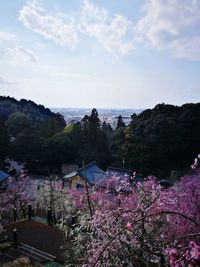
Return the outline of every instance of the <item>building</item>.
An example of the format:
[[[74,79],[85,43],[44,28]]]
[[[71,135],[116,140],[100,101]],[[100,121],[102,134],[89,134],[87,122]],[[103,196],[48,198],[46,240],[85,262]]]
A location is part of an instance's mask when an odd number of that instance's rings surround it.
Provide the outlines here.
[[[70,173],[74,172],[78,170],[78,166],[77,164],[73,164],[63,163],[61,166],[61,171],[62,175],[66,175]]]
[[[7,184],[7,180],[10,176],[10,175],[0,170],[0,188],[2,188]]]
[[[68,187],[71,189],[79,189],[83,188],[86,184],[86,181],[89,186],[94,186],[97,188],[104,188],[110,186],[112,182],[112,186],[115,187],[119,186],[120,182],[124,180],[133,185],[137,183],[142,181],[142,175],[134,173],[130,170],[121,169],[112,167],[109,167],[106,172],[105,172],[97,166],[96,162],[94,161],[89,164],[70,173],[63,176],[63,181],[64,187]],[[114,180],[116,181],[114,182],[110,179],[113,177],[118,178]]]
[[[94,161],[83,167],[79,168],[79,169],[68,174],[63,177],[64,186],[68,186],[71,189],[80,189],[84,187],[86,183],[91,186],[93,186],[97,183],[102,179],[104,178],[105,174],[105,172],[97,166],[96,162]]]

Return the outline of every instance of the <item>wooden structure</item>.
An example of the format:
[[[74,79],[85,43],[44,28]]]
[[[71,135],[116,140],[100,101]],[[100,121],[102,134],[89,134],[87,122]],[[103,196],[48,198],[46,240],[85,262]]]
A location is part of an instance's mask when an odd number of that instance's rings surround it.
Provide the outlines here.
[[[86,183],[90,186],[94,186],[100,180],[104,178],[105,174],[105,172],[97,166],[96,162],[91,162],[91,163],[81,168],[80,168],[76,171],[70,173],[66,175],[63,176],[64,186],[68,187],[71,189],[80,189],[84,187]]]

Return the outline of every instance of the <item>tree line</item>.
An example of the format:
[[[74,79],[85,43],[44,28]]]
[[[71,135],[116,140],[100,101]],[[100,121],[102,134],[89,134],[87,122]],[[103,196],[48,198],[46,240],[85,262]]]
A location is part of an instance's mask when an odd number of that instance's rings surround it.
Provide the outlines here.
[[[192,162],[193,158],[200,150],[199,138],[200,134],[200,103],[194,104],[185,104],[180,107],[166,104],[158,104],[152,109],[148,109],[139,114],[132,114],[130,124],[125,125],[121,116],[119,116],[116,129],[113,129],[110,124],[100,121],[97,110],[93,108],[90,115],[85,115],[80,122],[75,122],[67,126],[62,115],[53,113],[42,105],[38,105],[31,101],[23,99],[19,101],[13,98],[7,97],[0,97],[0,163],[2,169],[5,156],[20,162],[27,162],[27,168],[33,172],[41,171],[39,172],[55,171],[59,173],[61,163],[75,163],[81,166],[83,161],[86,164],[94,160],[105,170],[109,165],[120,168],[124,168],[140,172],[145,175],[154,174],[161,178],[168,177],[173,170],[184,170],[188,167],[188,162]]]

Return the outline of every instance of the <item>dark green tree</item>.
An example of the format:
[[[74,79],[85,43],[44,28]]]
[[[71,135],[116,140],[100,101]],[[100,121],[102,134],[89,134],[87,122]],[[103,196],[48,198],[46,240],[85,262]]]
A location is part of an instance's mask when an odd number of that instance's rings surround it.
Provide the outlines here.
[[[4,123],[1,119],[0,122],[0,126],[1,124],[0,131],[0,169],[4,168],[5,166],[5,161],[4,163],[6,156],[8,156],[8,151],[9,139],[8,134]]]
[[[43,163],[47,166],[50,171],[52,171],[56,169],[59,173],[60,172],[61,164],[64,163],[74,163],[75,159],[75,155],[73,146],[69,138],[65,133],[61,132],[56,134],[49,138],[43,140],[42,145],[42,159]]]
[[[116,126],[117,129],[121,127],[126,127],[126,126],[123,120],[121,115],[118,116],[117,127]]]
[[[108,147],[110,144],[112,139],[113,131],[113,130],[110,124],[105,122],[105,120],[102,124],[101,129],[104,133],[106,137]]]
[[[81,120],[81,124],[83,136],[83,143],[81,151],[82,152],[80,156],[81,156],[85,163],[88,163],[94,160],[96,160],[99,164],[105,168],[108,163],[110,158],[108,150],[108,146],[107,139],[105,134],[101,128],[101,124],[100,119],[99,120],[97,109],[93,108],[90,116],[87,115]]]
[[[7,121],[6,122],[7,128],[9,135],[15,137],[20,133],[28,128],[30,128],[32,122],[29,116],[21,112],[17,112],[13,113],[9,116]]]

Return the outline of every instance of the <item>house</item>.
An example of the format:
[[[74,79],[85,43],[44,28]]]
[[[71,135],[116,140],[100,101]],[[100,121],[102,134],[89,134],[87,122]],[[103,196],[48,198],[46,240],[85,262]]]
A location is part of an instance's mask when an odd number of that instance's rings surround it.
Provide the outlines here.
[[[63,177],[64,186],[68,186],[71,189],[80,189],[84,187],[86,183],[91,186],[94,186],[99,181],[104,178],[105,174],[105,172],[97,166],[96,162],[94,161],[83,167],[79,168],[79,169],[68,174]]]
[[[7,180],[10,176],[10,175],[0,170],[0,188],[2,188],[7,184]]]
[[[130,170],[121,169],[112,167],[109,167],[106,172],[105,172],[97,166],[96,162],[94,161],[87,165],[69,173],[63,176],[63,181],[64,187],[68,187],[71,189],[80,189],[84,187],[86,183],[91,186],[95,186],[99,188],[103,188],[107,187],[110,182],[111,177],[116,177],[117,181],[115,182],[115,187],[124,179],[131,184],[135,184],[140,181],[142,181],[142,176],[138,174],[134,173]]]
[[[78,165],[76,164],[71,164],[63,163],[61,166],[61,171],[62,175],[65,175],[78,170]]]

